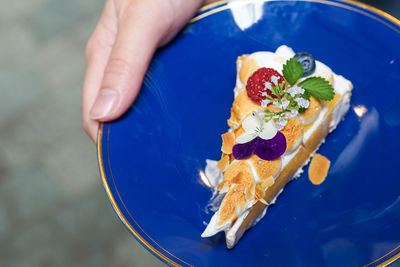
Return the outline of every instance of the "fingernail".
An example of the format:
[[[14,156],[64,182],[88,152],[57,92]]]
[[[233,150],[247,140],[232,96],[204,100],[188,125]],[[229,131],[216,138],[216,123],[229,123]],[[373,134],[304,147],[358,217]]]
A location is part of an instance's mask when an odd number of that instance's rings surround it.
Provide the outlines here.
[[[90,112],[90,115],[92,119],[101,119],[106,117],[116,105],[119,95],[117,91],[109,89],[101,89],[98,94],[95,102]]]

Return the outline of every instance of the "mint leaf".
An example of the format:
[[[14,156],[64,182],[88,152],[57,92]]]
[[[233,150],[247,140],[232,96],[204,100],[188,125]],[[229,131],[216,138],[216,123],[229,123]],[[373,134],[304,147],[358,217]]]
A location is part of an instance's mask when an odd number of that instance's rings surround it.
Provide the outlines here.
[[[302,76],[304,72],[304,68],[302,64],[295,58],[294,57],[290,59],[286,61],[286,62],[283,66],[283,71],[282,71],[285,78],[289,84],[294,85]]]
[[[333,88],[327,80],[321,77],[311,77],[297,84],[305,90],[316,97],[322,100],[332,100],[334,96],[334,90]]]

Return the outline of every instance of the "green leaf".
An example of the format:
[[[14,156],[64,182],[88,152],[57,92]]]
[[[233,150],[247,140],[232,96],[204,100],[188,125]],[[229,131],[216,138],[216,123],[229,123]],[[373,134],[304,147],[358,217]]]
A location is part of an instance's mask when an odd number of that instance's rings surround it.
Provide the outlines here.
[[[305,90],[316,97],[322,100],[332,100],[334,96],[334,89],[327,80],[321,77],[310,77],[298,84],[298,86],[302,87]]]
[[[287,60],[283,67],[283,71],[282,71],[285,78],[289,84],[294,85],[302,76],[304,72],[304,68],[303,65],[294,57],[288,60]]]
[[[274,96],[278,96],[277,89],[276,91],[276,86],[272,86],[271,88],[271,92]]]

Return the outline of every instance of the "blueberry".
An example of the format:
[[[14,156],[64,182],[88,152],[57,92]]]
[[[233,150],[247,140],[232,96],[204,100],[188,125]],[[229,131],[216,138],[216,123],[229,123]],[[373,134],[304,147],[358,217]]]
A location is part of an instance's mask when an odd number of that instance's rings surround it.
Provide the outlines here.
[[[309,76],[314,73],[315,69],[315,61],[314,57],[310,54],[305,52],[299,52],[301,53],[297,53],[294,57],[295,58],[303,65],[304,69],[303,77]]]

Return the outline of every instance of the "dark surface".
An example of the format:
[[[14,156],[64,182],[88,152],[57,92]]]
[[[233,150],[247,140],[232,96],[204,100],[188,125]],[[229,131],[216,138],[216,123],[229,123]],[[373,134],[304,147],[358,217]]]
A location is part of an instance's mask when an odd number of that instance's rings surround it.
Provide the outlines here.
[[[363,0],[365,1],[360,1],[365,3],[376,7],[386,12],[399,19],[400,19],[400,1],[398,0]]]

